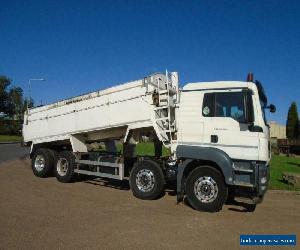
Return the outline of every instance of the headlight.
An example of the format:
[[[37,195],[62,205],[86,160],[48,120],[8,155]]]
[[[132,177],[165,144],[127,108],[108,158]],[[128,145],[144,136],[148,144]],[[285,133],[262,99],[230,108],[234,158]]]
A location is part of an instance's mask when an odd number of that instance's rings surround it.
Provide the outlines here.
[[[266,177],[262,177],[264,178],[261,178],[261,184],[265,184],[267,182],[267,178]]]

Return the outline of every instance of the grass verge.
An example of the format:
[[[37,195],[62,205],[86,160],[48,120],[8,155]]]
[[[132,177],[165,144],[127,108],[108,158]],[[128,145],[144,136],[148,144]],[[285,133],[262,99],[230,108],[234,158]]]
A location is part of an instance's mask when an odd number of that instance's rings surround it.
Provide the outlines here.
[[[21,136],[13,135],[0,135],[0,142],[6,142],[17,141],[21,141]]]
[[[270,171],[270,179],[269,188],[272,189],[287,190],[300,191],[300,188],[296,188],[286,183],[282,180],[282,173],[285,172],[297,173],[300,174],[300,158],[296,157],[291,157],[279,155],[272,155],[272,157],[270,165],[271,166]]]

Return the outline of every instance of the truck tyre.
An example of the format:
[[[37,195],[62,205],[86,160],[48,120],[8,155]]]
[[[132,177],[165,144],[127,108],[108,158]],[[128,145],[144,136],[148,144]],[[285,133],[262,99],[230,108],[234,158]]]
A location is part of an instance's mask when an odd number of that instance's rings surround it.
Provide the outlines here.
[[[247,212],[254,212],[256,208],[256,204],[245,204],[244,207],[246,208]]]
[[[143,160],[143,161],[135,163],[131,171],[129,179],[130,186],[134,196],[140,199],[146,200],[150,200],[157,199],[162,194],[164,186],[164,176],[162,171],[159,165],[155,162],[151,160]]]
[[[57,158],[54,170],[55,170],[55,175],[58,181],[60,182],[67,183],[72,181],[74,176],[75,161],[75,157],[72,152],[68,151],[63,151],[59,153]]]
[[[187,199],[190,205],[195,209],[201,211],[212,212],[220,211],[227,198],[228,191],[222,175],[218,170],[212,167],[208,166],[202,166],[194,169],[188,176],[186,183],[186,191]]]
[[[32,159],[32,168],[34,175],[35,175],[42,178],[48,177],[52,172],[55,159],[54,154],[55,156],[54,151],[44,148],[38,148],[34,153]]]

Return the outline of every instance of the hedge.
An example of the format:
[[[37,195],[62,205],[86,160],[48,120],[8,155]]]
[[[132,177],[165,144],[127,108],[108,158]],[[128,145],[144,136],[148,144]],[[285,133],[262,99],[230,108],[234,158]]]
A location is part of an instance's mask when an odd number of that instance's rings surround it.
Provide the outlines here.
[[[22,121],[18,120],[0,120],[0,134],[3,135],[21,135],[22,125]]]

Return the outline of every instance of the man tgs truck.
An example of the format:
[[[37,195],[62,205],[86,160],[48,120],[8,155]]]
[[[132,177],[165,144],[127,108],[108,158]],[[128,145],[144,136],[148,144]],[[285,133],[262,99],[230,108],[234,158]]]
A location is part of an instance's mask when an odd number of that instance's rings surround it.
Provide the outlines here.
[[[269,128],[266,121],[265,110],[275,111],[275,105],[268,105],[267,98],[262,85],[259,81],[254,81],[252,74],[248,75],[247,81],[225,81],[188,83],[180,90],[178,83],[178,72],[152,74],[144,78],[43,106],[29,109],[24,115],[23,135],[25,143],[31,146],[32,171],[37,177],[46,177],[54,173],[58,181],[67,183],[75,180],[78,175],[85,175],[122,180],[128,180],[134,196],[141,199],[156,199],[162,196],[166,182],[172,181],[176,183],[177,201],[181,202],[185,198],[194,209],[212,212],[219,211],[225,202],[230,199],[243,202],[249,211],[254,211],[256,204],[261,202],[268,187],[270,155]],[[136,146],[142,138],[147,138],[155,144],[155,156],[137,155]],[[169,148],[170,155],[162,156],[162,147]],[[105,150],[95,150],[95,145],[105,145]],[[119,153],[116,144],[123,144],[123,150]]]

